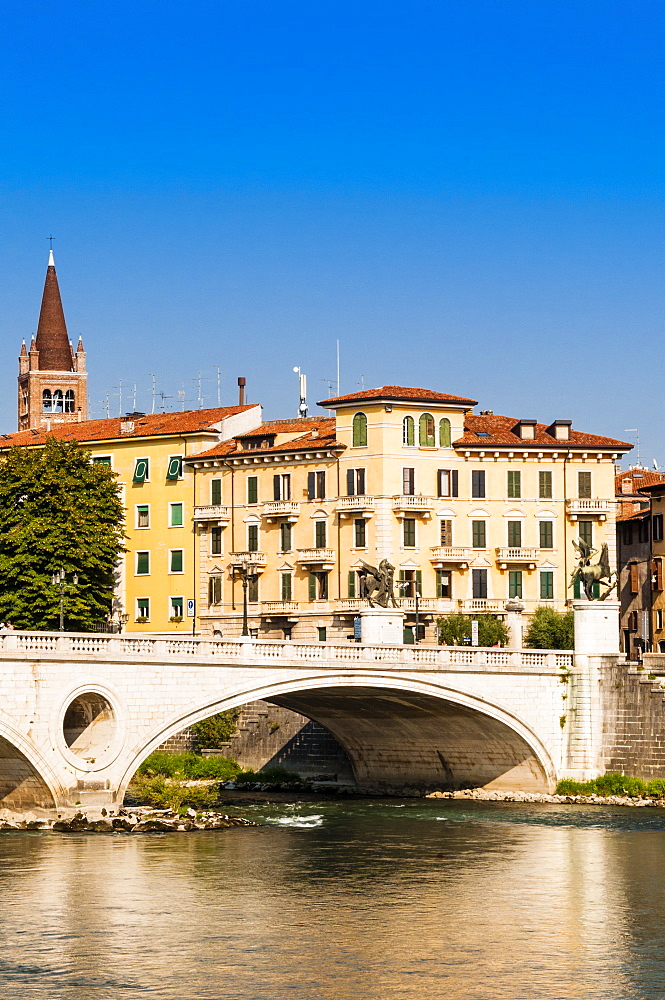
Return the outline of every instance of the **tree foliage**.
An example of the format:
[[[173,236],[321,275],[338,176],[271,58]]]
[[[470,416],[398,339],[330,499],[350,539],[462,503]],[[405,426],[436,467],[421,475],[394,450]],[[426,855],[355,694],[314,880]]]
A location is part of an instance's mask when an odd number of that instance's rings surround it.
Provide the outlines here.
[[[39,449],[13,448],[0,460],[0,619],[24,629],[57,629],[59,624],[60,589],[51,582],[53,572],[64,569],[67,585],[64,591],[65,628],[74,631],[88,631],[97,623],[106,619],[112,605],[115,568],[123,548],[123,508],[115,475],[107,465],[91,463],[90,455],[75,442],[63,442],[49,436],[44,447]],[[73,573],[79,574],[77,586],[71,586]]]
[[[536,609],[524,636],[524,643],[527,648],[550,649],[574,649],[574,615],[572,611],[560,613],[547,606],[541,606]]]
[[[456,613],[438,619],[437,623],[439,631],[439,642],[448,645],[463,645],[465,638],[470,640],[472,632],[472,620],[478,620],[478,646],[488,647],[496,645],[509,645],[509,632],[504,622],[488,614],[469,616],[460,613]]]
[[[239,709],[233,709],[219,713],[192,725],[191,730],[197,749],[217,749],[230,738],[237,728],[236,722],[239,714]]]

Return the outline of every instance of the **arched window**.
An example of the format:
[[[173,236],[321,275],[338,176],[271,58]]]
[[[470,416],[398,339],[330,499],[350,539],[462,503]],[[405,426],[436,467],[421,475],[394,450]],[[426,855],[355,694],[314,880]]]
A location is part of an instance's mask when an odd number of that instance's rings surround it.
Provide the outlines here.
[[[435,425],[433,415],[426,413],[421,415],[419,422],[419,443],[421,447],[435,447]]]
[[[61,390],[54,390],[52,395],[53,403],[53,412],[63,412],[63,394]]]
[[[353,447],[363,447],[367,446],[367,416],[363,413],[355,413],[353,420]]]
[[[43,412],[52,412],[52,395],[50,389],[44,389],[42,396],[42,406]]]
[[[67,390],[65,394],[65,400],[64,411],[67,413],[73,413],[74,409],[75,399],[73,390]]]
[[[450,420],[447,418],[442,418],[439,423],[439,446],[443,448],[451,446],[451,429]]]
[[[410,416],[406,416],[403,421],[403,444],[406,445],[413,446],[415,441],[414,432],[414,419]]]

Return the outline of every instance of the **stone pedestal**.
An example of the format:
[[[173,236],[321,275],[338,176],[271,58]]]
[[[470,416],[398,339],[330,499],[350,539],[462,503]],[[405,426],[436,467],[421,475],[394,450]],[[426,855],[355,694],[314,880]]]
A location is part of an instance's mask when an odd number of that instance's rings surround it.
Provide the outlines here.
[[[397,609],[371,608],[366,608],[359,611],[361,622],[361,642],[369,644],[403,644],[405,613]]]
[[[523,614],[524,606],[517,602],[507,602],[505,606],[506,614],[505,623],[509,632],[510,639],[508,648],[515,649],[521,649],[523,646]]]
[[[573,602],[574,620],[574,649],[576,654],[599,655],[619,655],[619,621],[620,603],[613,601],[592,601],[581,600]]]

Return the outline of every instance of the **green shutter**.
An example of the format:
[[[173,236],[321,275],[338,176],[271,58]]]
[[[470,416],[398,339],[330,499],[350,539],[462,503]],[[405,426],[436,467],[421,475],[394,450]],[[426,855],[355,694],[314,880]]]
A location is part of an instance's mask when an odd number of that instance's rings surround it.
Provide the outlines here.
[[[211,481],[211,505],[220,505],[222,501],[222,481],[219,479],[215,479]]]
[[[137,575],[145,575],[149,573],[149,551],[137,552],[136,571]]]
[[[553,546],[553,523],[550,521],[539,521],[540,544],[540,548],[545,549],[551,549]]]
[[[416,580],[416,584],[417,590],[421,597],[423,596],[422,581],[422,571],[417,569],[415,574]]]
[[[171,505],[171,526],[183,526],[183,503],[175,503]]]
[[[540,572],[540,600],[549,600],[553,599],[553,572],[549,571]]]
[[[169,460],[166,478],[169,480],[179,480],[182,476],[182,456],[171,456]]]
[[[521,530],[522,526],[520,521],[508,521],[508,546],[517,548],[521,547],[522,541],[522,534]]]
[[[309,573],[309,600],[312,601],[316,600],[317,594],[317,578],[315,573]]]
[[[451,443],[451,429],[450,420],[447,418],[442,418],[439,423],[439,446],[443,448],[446,447],[450,447]]]
[[[516,499],[521,497],[521,475],[520,471],[511,471],[513,470],[507,472],[507,490],[508,498]]]
[[[542,499],[552,499],[552,471],[539,471],[539,497]]]
[[[292,578],[290,573],[283,573],[281,579],[281,597],[282,601],[291,601],[292,597],[292,588],[291,586]]]
[[[485,521],[479,520],[474,520],[472,523],[472,548],[486,548],[486,525]]]
[[[367,444],[367,416],[363,413],[356,413],[353,419],[353,447],[365,447]]]
[[[258,501],[258,480],[256,476],[249,476],[247,480],[247,504],[256,504]]]
[[[171,550],[170,571],[173,573],[179,573],[183,571],[183,550],[179,549]]]
[[[348,571],[348,598],[356,598],[356,571]]]
[[[148,459],[137,459],[135,465],[133,478],[133,482],[138,483],[142,483],[146,481],[148,477]]]
[[[509,598],[522,598],[522,571],[509,571]]]

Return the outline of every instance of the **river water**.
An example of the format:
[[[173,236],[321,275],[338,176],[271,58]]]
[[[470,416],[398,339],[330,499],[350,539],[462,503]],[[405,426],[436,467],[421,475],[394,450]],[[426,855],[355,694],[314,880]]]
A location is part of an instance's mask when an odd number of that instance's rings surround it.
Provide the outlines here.
[[[665,998],[665,814],[664,810],[407,800],[354,800],[234,809],[266,825],[220,832],[134,836],[19,832],[0,834],[0,997],[58,1000],[160,998],[167,1000],[398,1000],[414,998],[468,1000]]]

